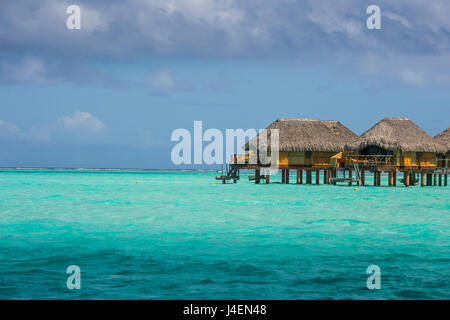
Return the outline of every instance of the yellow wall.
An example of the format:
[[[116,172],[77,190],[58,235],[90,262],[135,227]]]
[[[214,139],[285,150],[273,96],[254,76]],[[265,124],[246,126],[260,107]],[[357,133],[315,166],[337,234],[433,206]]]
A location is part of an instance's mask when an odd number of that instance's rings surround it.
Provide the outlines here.
[[[279,161],[277,162],[278,166],[289,166],[287,165],[293,166],[297,165],[310,166],[328,166],[330,162],[330,158],[336,153],[332,152],[311,152],[309,159],[305,152],[279,152]]]
[[[404,152],[402,156],[400,158],[400,165],[406,167],[417,167],[421,166],[426,167],[431,167],[436,166],[437,159],[435,153],[429,153],[425,152],[421,153],[417,152]]]

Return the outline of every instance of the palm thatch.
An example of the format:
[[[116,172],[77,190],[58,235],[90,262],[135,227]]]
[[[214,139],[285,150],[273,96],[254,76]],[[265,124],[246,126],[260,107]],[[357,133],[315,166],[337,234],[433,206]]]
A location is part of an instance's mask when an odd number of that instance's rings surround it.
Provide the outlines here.
[[[448,128],[434,137],[434,140],[443,145],[446,150],[445,152],[450,152],[450,127]]]
[[[347,145],[347,150],[361,150],[368,146],[376,146],[389,151],[394,151],[399,150],[409,152],[430,152],[441,153],[445,148],[437,142],[428,134],[407,118],[399,118],[391,117],[389,118],[385,118],[379,122],[370,129],[364,133],[353,143]]]
[[[267,136],[267,141],[260,140],[260,135],[257,136],[244,146],[244,150],[249,150],[249,145],[258,143],[258,149],[267,147],[268,150],[289,151],[313,151],[336,152],[344,151],[345,144],[355,140],[359,137],[349,129],[337,121],[323,121],[316,119],[290,118],[280,118],[266,128]],[[278,148],[275,146],[271,146],[271,129],[279,129],[279,143]]]

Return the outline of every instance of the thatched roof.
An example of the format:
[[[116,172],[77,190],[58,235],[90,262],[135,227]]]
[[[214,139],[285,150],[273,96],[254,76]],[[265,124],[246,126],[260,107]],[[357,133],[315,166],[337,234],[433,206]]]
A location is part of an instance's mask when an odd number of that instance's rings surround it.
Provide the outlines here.
[[[270,129],[279,129],[279,151],[316,151],[337,152],[344,151],[345,144],[355,140],[359,137],[349,129],[337,121],[323,121],[316,119],[288,118],[280,118],[267,127],[267,145],[268,149],[272,149],[270,140],[271,134]],[[251,144],[258,141],[259,135],[250,141]],[[247,143],[244,148],[249,151],[249,143]],[[265,147],[265,145],[261,144],[257,147]]]
[[[450,127],[448,128],[434,137],[434,140],[441,144],[442,145],[446,148],[446,152],[449,152],[450,150]]]
[[[443,146],[437,142],[428,134],[407,118],[395,118],[385,118],[379,122],[370,129],[364,133],[353,143],[348,144],[347,148],[351,150],[360,150],[368,146],[376,146],[391,151],[397,150],[415,152],[443,152]]]

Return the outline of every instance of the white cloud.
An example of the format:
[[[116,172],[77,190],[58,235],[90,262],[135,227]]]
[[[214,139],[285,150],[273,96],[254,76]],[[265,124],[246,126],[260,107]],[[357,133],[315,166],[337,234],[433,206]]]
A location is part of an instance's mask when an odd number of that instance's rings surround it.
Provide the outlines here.
[[[147,89],[150,94],[167,96],[169,94],[173,92],[185,92],[192,91],[195,89],[193,84],[185,80],[176,79],[171,71],[167,69],[160,69],[152,72],[144,76],[140,82],[139,85]]]
[[[423,77],[420,73],[413,70],[402,70],[399,74],[399,79],[400,79],[402,83],[409,85],[417,86],[421,86],[425,84],[425,81]]]
[[[91,133],[99,132],[105,130],[106,126],[99,120],[87,112],[74,111],[71,116],[65,116],[58,119],[56,126],[65,129],[77,131],[77,130],[82,131],[93,132]]]
[[[0,138],[8,140],[15,140],[19,139],[33,143],[41,144],[42,143],[70,143],[95,143],[103,141],[108,130],[105,124],[87,112],[74,111],[72,115],[62,117],[57,119],[55,123],[50,125],[38,126],[31,127],[28,132],[23,131],[13,123],[0,120]]]
[[[52,78],[49,73],[48,67],[45,61],[39,58],[32,56],[24,56],[23,58],[17,61],[10,62],[2,61],[0,65],[0,75],[3,81],[10,83],[23,83],[44,84],[48,84],[53,83],[57,80]]]

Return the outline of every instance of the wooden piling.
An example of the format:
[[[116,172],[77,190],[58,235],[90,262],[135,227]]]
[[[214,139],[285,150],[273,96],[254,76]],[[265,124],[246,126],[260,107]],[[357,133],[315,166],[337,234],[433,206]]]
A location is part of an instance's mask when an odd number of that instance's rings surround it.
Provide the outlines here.
[[[351,168],[348,172],[349,179],[352,179],[352,171]],[[352,186],[352,180],[350,180],[348,184],[350,186]]]
[[[328,184],[328,170],[324,170],[323,173],[323,184]]]
[[[436,186],[437,186],[437,175],[435,172],[433,180],[433,185]]]
[[[316,170],[315,172],[316,184],[319,185],[320,183],[320,170]]]
[[[270,169],[266,169],[266,184],[269,184],[270,182]]]
[[[389,176],[389,186],[393,186],[393,172],[391,171],[388,172]]]
[[[360,183],[363,187],[365,184],[365,170],[361,170],[360,173],[360,180],[361,178]]]
[[[297,184],[302,184],[303,180],[302,182],[303,178],[303,170],[299,168],[297,170]]]
[[[374,181],[374,186],[377,186],[377,180],[378,182],[377,177],[377,171],[373,171]]]
[[[260,182],[260,169],[255,169],[255,184],[259,184]]]
[[[312,171],[310,170],[306,170],[306,184],[311,184],[312,182]]]
[[[377,172],[377,185],[380,186],[381,184],[381,171]]]
[[[285,181],[285,169],[281,169],[282,177],[282,182],[284,185]]]
[[[285,183],[288,184],[289,184],[289,176],[290,170],[288,169],[286,169],[285,178]]]
[[[445,186],[447,186],[447,174],[445,174],[444,185]]]
[[[421,187],[424,187],[425,185],[425,172],[421,172]]]
[[[439,174],[439,186],[442,186],[442,174]]]
[[[396,186],[397,184],[397,171],[395,171],[397,170],[393,171],[393,186]]]
[[[407,188],[410,184],[410,175],[408,171],[405,171],[404,174],[404,183]]]

